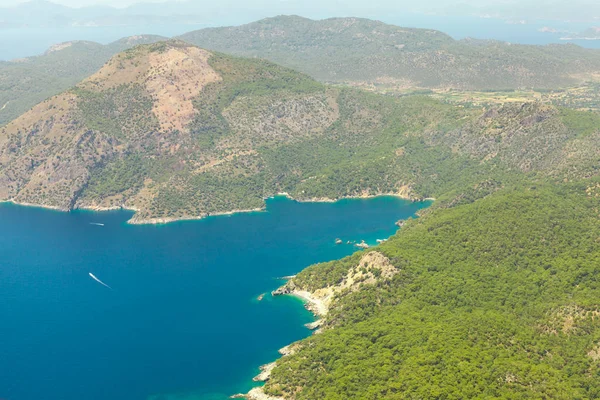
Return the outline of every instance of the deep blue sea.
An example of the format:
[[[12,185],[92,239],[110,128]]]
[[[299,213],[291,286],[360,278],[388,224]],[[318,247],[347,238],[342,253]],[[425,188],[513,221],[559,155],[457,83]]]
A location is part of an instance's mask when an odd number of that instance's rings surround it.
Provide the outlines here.
[[[223,400],[232,394],[250,389],[259,366],[278,357],[277,349],[311,334],[303,325],[314,319],[296,298],[267,296],[260,302],[256,297],[283,284],[279,277],[294,274],[312,263],[341,258],[357,250],[351,245],[334,245],[335,238],[373,243],[394,234],[396,220],[409,217],[430,203],[412,203],[390,197],[361,200],[343,200],[336,203],[300,203],[281,197],[267,200],[267,211],[212,217],[198,221],[185,221],[162,225],[126,225],[132,213],[123,211],[95,213],[81,211],[66,213],[0,203],[0,399],[7,400],[209,400]],[[90,277],[90,272],[113,289],[103,286]]]

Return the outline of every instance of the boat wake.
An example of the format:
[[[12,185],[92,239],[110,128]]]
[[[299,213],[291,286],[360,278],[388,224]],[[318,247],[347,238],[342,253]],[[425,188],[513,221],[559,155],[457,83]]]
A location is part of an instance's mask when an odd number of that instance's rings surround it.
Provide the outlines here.
[[[90,225],[103,226],[105,225],[103,223],[99,223],[91,222]]]
[[[112,290],[112,288],[108,285],[103,282],[90,272],[89,274],[91,278],[92,278],[99,283],[108,288]]]

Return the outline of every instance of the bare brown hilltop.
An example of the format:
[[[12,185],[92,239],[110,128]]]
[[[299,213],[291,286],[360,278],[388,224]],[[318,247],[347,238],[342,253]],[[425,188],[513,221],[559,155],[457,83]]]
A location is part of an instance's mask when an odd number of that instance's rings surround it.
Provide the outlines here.
[[[0,198],[21,203],[35,204],[66,210],[78,207],[102,209],[120,207],[132,208],[156,216],[148,210],[165,187],[171,190],[188,190],[192,178],[214,171],[231,170],[233,163],[243,163],[239,171],[230,171],[236,178],[260,168],[255,147],[274,141],[283,142],[324,132],[338,117],[337,105],[331,93],[305,76],[261,61],[254,62],[221,56],[179,41],[169,41],[135,48],[116,55],[104,67],[71,90],[44,101],[0,130]],[[206,215],[210,212],[230,211],[238,207],[196,208],[192,214],[159,215],[159,220]],[[261,82],[275,85],[269,92],[253,94],[253,89],[261,90]],[[131,179],[115,188],[111,184],[129,174]],[[262,191],[252,208],[261,207]],[[245,88],[230,89],[238,83],[245,84]],[[221,96],[230,96],[226,104]]]
[[[96,73],[79,84],[74,89],[44,101],[3,128],[0,138],[1,158],[4,173],[0,178],[0,196],[19,202],[41,204],[62,209],[70,209],[86,186],[93,170],[112,158],[127,153],[134,146],[139,146],[143,135],[162,132],[163,151],[169,151],[169,133],[185,130],[195,115],[192,99],[197,96],[206,84],[220,80],[220,76],[208,65],[207,61],[211,54],[198,48],[172,42],[153,46],[142,46],[114,57]],[[123,123],[114,130],[106,129],[113,119]],[[109,203],[97,205],[110,207],[117,205]]]

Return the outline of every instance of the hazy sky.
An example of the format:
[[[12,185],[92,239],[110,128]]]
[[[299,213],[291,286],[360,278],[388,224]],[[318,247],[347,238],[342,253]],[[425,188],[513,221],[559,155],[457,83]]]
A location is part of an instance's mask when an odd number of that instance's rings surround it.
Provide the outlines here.
[[[310,14],[319,9],[342,16],[344,12],[352,13],[356,15],[365,15],[365,12],[391,10],[395,12],[416,12],[438,14],[471,15],[507,18],[539,19],[544,18],[567,20],[585,20],[592,21],[597,20],[600,25],[600,0],[217,0],[181,0],[180,2],[192,4],[194,9],[201,10],[204,5],[213,9],[222,5],[223,9],[241,9],[269,11],[268,10],[287,12],[287,10],[301,14]],[[121,8],[137,3],[164,2],[160,0],[51,0],[54,2],[73,7],[79,7],[95,5],[108,5]],[[14,6],[26,0],[0,0],[0,7]]]
[[[143,2],[139,0],[50,0],[53,2],[59,4],[65,5],[71,7],[80,7],[98,5],[107,5],[115,7],[125,7],[129,5]],[[3,7],[15,6],[16,5],[27,1],[29,0],[0,0],[0,6]],[[144,0],[143,3],[156,2],[162,2],[165,0]]]

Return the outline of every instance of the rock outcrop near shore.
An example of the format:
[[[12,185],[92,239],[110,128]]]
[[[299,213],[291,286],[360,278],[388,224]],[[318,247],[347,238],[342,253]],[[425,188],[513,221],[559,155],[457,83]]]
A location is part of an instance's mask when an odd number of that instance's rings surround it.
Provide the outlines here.
[[[260,374],[253,378],[253,381],[258,382],[264,382],[268,380],[273,369],[276,365],[277,364],[274,362],[260,366]]]
[[[280,397],[268,396],[270,395],[265,394],[263,388],[261,387],[256,387],[258,388],[254,388],[247,393],[245,394],[237,394],[233,396],[230,397],[233,398],[243,398],[247,400],[285,400],[284,398]]]
[[[325,317],[336,295],[342,292],[349,293],[356,291],[363,285],[369,285],[374,284],[379,280],[385,280],[389,279],[398,272],[397,268],[393,266],[388,258],[378,251],[372,251],[367,253],[362,257],[357,265],[349,270],[347,274],[339,284],[325,287],[310,291],[297,284],[296,280],[292,279],[283,286],[272,292],[272,296],[283,295],[294,295],[303,299],[306,301],[305,307],[319,317]]]
[[[393,277],[399,270],[393,266],[388,258],[378,251],[370,251],[362,256],[357,264],[349,270],[346,276],[339,284],[310,291],[300,285],[292,278],[284,285],[272,292],[272,296],[291,295],[299,297],[306,301],[305,308],[321,318],[306,326],[319,334],[326,326],[326,316],[337,295],[351,293],[358,290],[364,285],[372,285],[382,280],[387,280]],[[262,387],[258,387],[245,394],[235,395],[235,398],[244,398],[248,400],[285,400],[280,397],[274,397],[267,395]],[[277,366],[277,361],[259,367],[261,371],[253,380],[264,382],[269,380],[271,373]],[[278,350],[284,357],[295,353],[302,347],[301,342],[297,342]]]

